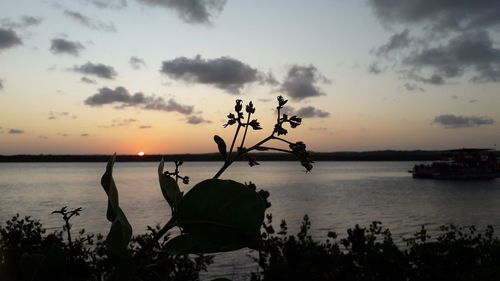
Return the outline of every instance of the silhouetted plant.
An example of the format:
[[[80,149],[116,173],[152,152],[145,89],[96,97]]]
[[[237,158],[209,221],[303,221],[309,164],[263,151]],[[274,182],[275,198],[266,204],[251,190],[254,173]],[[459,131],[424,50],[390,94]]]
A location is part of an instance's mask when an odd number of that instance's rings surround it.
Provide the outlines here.
[[[319,281],[342,280],[377,280],[398,281],[459,280],[463,281],[484,280],[500,280],[500,239],[494,236],[493,228],[489,225],[484,232],[480,233],[473,227],[466,228],[447,225],[440,227],[441,231],[437,238],[431,239],[424,227],[410,238],[406,239],[407,246],[401,249],[394,243],[390,231],[382,227],[380,222],[374,222],[367,228],[357,226],[347,230],[347,237],[337,240],[337,233],[329,232],[326,240],[313,240],[308,233],[310,226],[309,218],[305,216],[299,232],[295,235],[288,235],[286,224],[283,220],[279,232],[275,234],[272,224],[272,216],[268,215],[264,234],[264,246],[258,259],[260,271],[252,274],[252,281],[299,280],[315,280]]]
[[[73,238],[71,246],[68,239],[63,239],[63,231],[59,231],[46,235],[46,231],[38,221],[28,217],[22,218],[17,215],[6,222],[5,226],[0,225],[0,280],[5,281],[30,280],[53,281],[89,281],[108,280],[119,277],[114,274],[116,270],[116,261],[110,258],[108,248],[102,235],[85,234],[83,229]],[[182,281],[187,280],[194,281],[199,280],[199,272],[203,270],[212,262],[212,257],[201,255],[191,257],[187,255],[172,255],[161,250],[170,237],[165,236],[163,240],[155,243],[147,254],[140,251],[144,245],[151,241],[158,230],[159,226],[155,228],[149,227],[147,233],[132,237],[126,252],[138,266],[134,274],[136,279],[145,281],[168,280]],[[64,209],[62,213],[69,212]]]
[[[154,234],[153,238],[139,250],[139,256],[146,255],[167,232],[175,226],[181,230],[181,235],[171,238],[162,246],[162,250],[171,254],[208,253],[231,251],[246,247],[261,250],[262,242],[260,230],[263,222],[265,209],[270,205],[266,198],[270,195],[264,192],[256,192],[256,188],[230,180],[219,179],[222,173],[235,161],[242,157],[247,157],[250,166],[259,165],[248,153],[254,150],[262,151],[275,150],[294,154],[309,172],[312,168],[312,161],[303,142],[294,143],[277,136],[286,135],[287,131],[283,126],[288,123],[292,129],[300,125],[301,117],[282,115],[281,110],[288,101],[279,95],[277,110],[277,120],[270,135],[248,148],[244,147],[249,127],[256,131],[262,129],[259,122],[251,117],[256,111],[252,102],[245,106],[246,120],[242,101],[237,99],[234,109],[236,114],[230,113],[225,127],[236,124],[236,131],[228,151],[225,141],[217,135],[213,137],[224,160],[224,164],[212,179],[205,180],[197,184],[184,195],[178,185],[179,179],[185,184],[189,183],[189,177],[180,175],[179,168],[183,161],[174,161],[175,167],[174,172],[164,171],[164,159],[160,163],[158,169],[159,184],[163,195],[171,209],[171,217],[167,223]],[[101,183],[108,197],[107,218],[112,224],[106,239],[109,255],[115,265],[112,279],[128,281],[138,272],[146,268],[151,268],[155,265],[138,264],[126,250],[132,238],[132,228],[119,205],[118,192],[112,174],[115,156],[107,164],[106,171],[102,177]],[[272,140],[288,143],[290,150],[264,146],[264,144]],[[244,128],[244,133],[234,155],[232,154],[242,128]]]
[[[224,127],[236,125],[236,130],[228,152],[226,142],[216,134],[214,139],[218,146],[219,151],[223,157],[224,161],[224,165],[220,169],[213,178],[218,178],[233,162],[243,157],[247,159],[248,163],[251,167],[260,164],[248,153],[255,150],[260,151],[276,151],[294,154],[308,172],[312,169],[312,160],[303,142],[291,142],[278,136],[287,135],[288,131],[283,127],[287,122],[291,128],[297,128],[303,120],[295,115],[290,117],[286,114],[281,114],[281,110],[288,101],[281,96],[278,96],[277,101],[278,101],[276,122],[272,131],[269,136],[249,147],[245,147],[245,143],[249,126],[254,130],[261,130],[262,128],[257,119],[251,119],[252,114],[254,114],[256,110],[252,102],[245,106],[245,112],[243,112],[243,105],[242,100],[237,100],[234,108],[235,114],[231,113],[227,115],[228,120]],[[274,147],[265,146],[263,145],[272,140],[288,144],[290,150]],[[234,147],[237,141],[242,128],[244,128],[244,132],[241,138],[241,144],[237,147],[236,155],[232,155]]]

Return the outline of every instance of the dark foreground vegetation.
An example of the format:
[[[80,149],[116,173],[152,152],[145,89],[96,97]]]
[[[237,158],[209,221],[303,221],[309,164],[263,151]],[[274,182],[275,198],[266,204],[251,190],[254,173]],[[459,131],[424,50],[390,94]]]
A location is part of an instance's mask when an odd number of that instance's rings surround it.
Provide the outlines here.
[[[313,240],[309,234],[311,223],[305,216],[299,233],[292,235],[288,234],[286,225],[283,221],[276,233],[271,225],[271,215],[267,215],[267,220],[262,229],[263,245],[257,260],[260,270],[252,274],[251,280],[435,280],[500,280],[500,240],[495,236],[492,226],[480,232],[473,227],[442,226],[440,234],[435,237],[430,237],[424,228],[406,240],[406,247],[397,247],[388,229],[384,229],[378,221],[367,227],[356,226],[348,230],[346,238],[338,239],[336,234],[332,232],[322,240]],[[0,280],[5,281],[29,280],[66,281],[84,281],[105,280],[110,277],[115,265],[110,257],[102,235],[86,234],[84,230],[79,231],[77,237],[69,238],[66,226],[59,230],[49,234],[37,220],[17,215],[0,226]],[[133,237],[126,252],[132,256],[136,269],[134,280],[199,280],[199,272],[206,270],[213,258],[205,255],[168,254],[162,250],[168,238],[156,243],[147,254],[141,254],[139,248],[149,243],[160,228],[150,228],[148,233]],[[116,275],[114,280],[121,280]]]

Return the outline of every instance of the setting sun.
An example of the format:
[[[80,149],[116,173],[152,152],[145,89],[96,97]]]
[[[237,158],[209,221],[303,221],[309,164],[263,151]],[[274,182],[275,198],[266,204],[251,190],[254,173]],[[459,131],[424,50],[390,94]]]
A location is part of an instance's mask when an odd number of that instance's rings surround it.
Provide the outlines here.
[[[144,156],[145,153],[141,151],[141,152],[138,153],[138,156]]]

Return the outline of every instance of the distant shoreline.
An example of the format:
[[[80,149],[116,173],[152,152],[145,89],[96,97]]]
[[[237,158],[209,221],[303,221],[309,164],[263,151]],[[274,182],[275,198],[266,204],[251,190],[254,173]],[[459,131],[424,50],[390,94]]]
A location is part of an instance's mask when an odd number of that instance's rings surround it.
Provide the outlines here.
[[[419,150],[407,151],[386,150],[382,151],[350,152],[311,152],[314,161],[432,161],[440,159],[442,151],[429,151]],[[110,155],[57,155],[43,154],[41,155],[0,155],[0,162],[105,162],[109,160]],[[159,162],[162,156],[168,161],[176,160],[187,161],[221,161],[223,160],[219,153],[208,153],[204,154],[186,154],[164,155],[146,155],[142,156],[134,155],[117,155],[117,162]],[[296,161],[295,157],[291,154],[277,153],[261,153],[250,154],[258,161]],[[495,154],[500,155],[498,151]],[[246,161],[244,158],[240,161]]]

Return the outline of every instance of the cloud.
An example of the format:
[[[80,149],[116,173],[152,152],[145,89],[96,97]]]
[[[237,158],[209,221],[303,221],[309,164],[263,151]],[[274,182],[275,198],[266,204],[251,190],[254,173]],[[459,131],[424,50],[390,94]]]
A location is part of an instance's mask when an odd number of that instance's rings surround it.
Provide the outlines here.
[[[323,111],[312,106],[305,106],[307,107],[303,107],[294,112],[297,116],[304,118],[316,118],[314,117],[321,118],[326,118],[330,116],[330,113],[325,111]]]
[[[479,101],[478,99],[473,99],[469,100],[469,103],[475,103]]]
[[[212,123],[212,121],[206,120],[200,116],[196,116],[192,115],[194,116],[189,116],[187,119],[187,123],[195,125],[205,123]]]
[[[137,128],[142,129],[148,129],[153,128],[153,126],[147,125],[142,125]]]
[[[127,7],[127,1],[125,0],[87,0],[86,2],[93,4],[95,7],[103,9],[121,9],[125,7]]]
[[[0,27],[0,50],[9,48],[13,47],[17,45],[21,45],[22,41],[15,31],[11,29],[8,29]]]
[[[188,23],[201,24],[209,24],[214,16],[222,11],[227,0],[188,0],[190,1],[182,0],[137,0],[137,2],[146,5],[154,7],[161,7],[174,10],[178,13],[179,17],[184,21]]]
[[[80,13],[75,11],[66,10],[65,9],[64,14],[70,18],[78,22],[84,26],[93,30],[111,32],[116,32],[116,30],[115,26],[111,23],[104,23],[100,21],[93,19],[90,18]]]
[[[192,106],[183,105],[178,103],[173,99],[169,99],[167,103],[166,104],[162,97],[150,97],[144,107],[144,109],[151,110],[156,110],[170,112],[177,112],[183,114],[189,114],[193,113],[194,107]]]
[[[326,95],[316,84],[320,82],[329,83],[328,79],[318,72],[317,68],[312,65],[306,66],[293,65],[289,70],[285,79],[281,86],[280,91],[286,94],[293,100],[298,101],[311,97],[315,97],[319,96]]]
[[[387,56],[392,52],[396,50],[409,47],[411,40],[409,36],[409,31],[410,30],[406,29],[400,33],[395,34],[390,37],[387,43],[377,48],[374,52],[377,56]]]
[[[48,119],[50,120],[54,120],[62,118],[66,118],[75,119],[78,117],[76,115],[72,115],[68,112],[57,112],[51,111],[50,110]]]
[[[203,59],[199,54],[193,59],[184,57],[180,57],[167,61],[163,61],[160,72],[175,80],[181,80],[192,83],[198,83],[211,85],[232,94],[239,94],[245,85],[256,82],[265,83],[274,83],[272,76],[262,73],[248,65],[236,59],[229,57],[222,57],[214,59]]]
[[[83,83],[92,84],[96,84],[96,81],[92,79],[85,77],[81,77],[81,82]]]
[[[91,135],[87,133],[86,133],[84,133],[79,136],[83,137],[87,137]]]
[[[0,79],[0,90],[3,90],[4,88],[3,81],[4,80]]]
[[[449,114],[441,115],[434,118],[434,123],[438,123],[446,128],[459,128],[478,127],[482,125],[490,125],[495,123],[494,120],[486,116],[482,117],[470,116],[469,117]]]
[[[450,40],[447,45],[424,49],[420,53],[415,53],[405,58],[403,62],[406,65],[412,67],[413,71],[419,71],[427,68],[435,72],[429,80],[422,79],[423,82],[440,85],[443,84],[445,78],[450,78],[461,77],[468,69],[475,73],[471,80],[476,83],[485,82],[500,82],[500,49],[494,47],[494,45],[488,33],[483,30],[466,32]]]
[[[12,21],[9,19],[1,19],[0,23],[3,27],[16,29],[17,28],[22,28],[20,29],[26,28],[32,26],[39,25],[42,21],[42,19],[38,17],[28,16],[22,16],[20,21],[16,22],[17,21]]]
[[[316,131],[326,131],[329,129],[325,127],[310,127],[309,130]]]
[[[104,126],[100,126],[100,127],[105,128],[111,128],[128,126],[133,123],[137,122],[138,120],[131,118],[127,118],[129,119],[113,119],[111,125]]]
[[[369,0],[378,18],[386,25],[401,24],[411,25],[418,24],[424,25],[434,32],[438,32],[461,31],[494,26],[500,23],[500,1],[485,0],[469,1],[465,0],[461,1],[437,0]]]
[[[137,57],[133,56],[131,58],[130,56],[129,63],[130,65],[133,69],[138,70],[142,67],[145,67],[146,65],[146,63],[141,59]]]
[[[70,41],[60,38],[55,38],[51,40],[51,45],[50,50],[52,53],[57,55],[62,54],[67,54],[75,56],[79,55],[80,51],[84,49],[84,47],[81,43],[74,41]]]
[[[382,70],[379,65],[375,62],[373,63],[371,63],[368,67],[368,72],[373,74],[377,75],[383,72],[383,68]]]
[[[23,134],[24,132],[23,130],[15,129],[11,129],[7,132],[10,134]]]
[[[309,106],[303,107],[297,110],[293,107],[289,106],[285,106],[281,109],[281,113],[289,115],[297,115],[298,117],[305,118],[325,118],[330,117],[330,113],[316,108],[312,106]]]
[[[406,90],[409,91],[417,91],[424,92],[425,90],[416,84],[412,83],[408,83],[408,82],[403,85]]]
[[[459,78],[471,73],[473,83],[500,82],[500,49],[491,38],[491,34],[498,32],[500,25],[500,2],[488,0],[468,1],[428,0],[369,0],[376,15],[386,27],[402,26],[407,27],[402,32],[394,34],[387,43],[375,50],[374,54],[381,58],[397,50],[402,50],[394,60],[399,63],[397,73],[403,73],[405,78],[419,82],[434,85],[446,85],[449,79]],[[417,36],[410,38],[408,27],[416,31]]]
[[[73,71],[88,75],[92,75],[105,79],[114,79],[116,75],[117,77],[117,73],[115,70],[112,66],[108,66],[100,63],[96,64],[90,63],[92,62],[87,62],[87,63],[80,66],[74,66],[72,69]]]
[[[187,115],[192,114],[194,110],[193,106],[184,105],[177,103],[174,99],[170,99],[166,102],[162,97],[146,96],[142,93],[139,92],[132,95],[123,87],[116,87],[114,90],[103,86],[103,88],[99,89],[97,93],[87,98],[84,102],[86,105],[93,106],[101,106],[107,104],[119,104],[120,108],[132,106],[148,110],[153,110],[171,112],[176,112]]]

